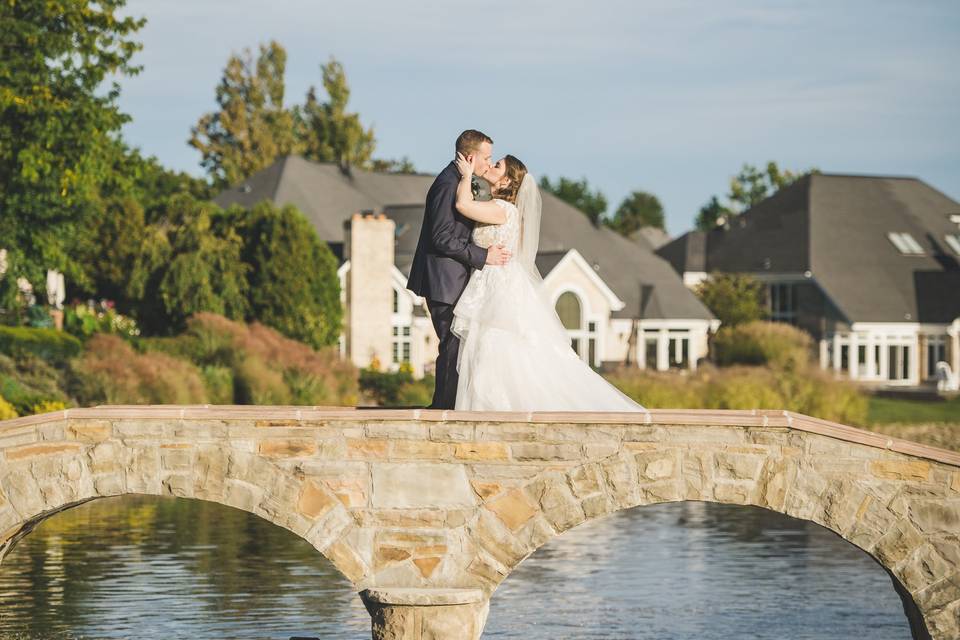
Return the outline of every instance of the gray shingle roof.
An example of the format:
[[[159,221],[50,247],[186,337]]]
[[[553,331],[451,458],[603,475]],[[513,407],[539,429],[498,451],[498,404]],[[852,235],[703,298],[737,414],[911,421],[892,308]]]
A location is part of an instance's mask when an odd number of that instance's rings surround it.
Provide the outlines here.
[[[816,174],[804,177],[736,218],[727,230],[719,229],[707,233],[705,247],[695,243],[695,231],[680,237],[657,251],[680,271],[706,271],[792,273],[811,271],[815,282],[850,322],[950,322],[960,314],[960,259],[943,240],[947,234],[960,234],[957,224],[950,221],[950,215],[960,214],[960,204],[916,178],[825,174]],[[923,249],[923,255],[903,255],[887,237],[890,232],[909,233]],[[702,263],[706,269],[692,268]]]
[[[287,156],[254,175],[243,184],[227,189],[214,199],[219,206],[234,204],[249,207],[264,199],[279,205],[292,204],[298,207],[312,223],[323,240],[334,245],[343,245],[343,223],[352,213],[365,210],[383,212],[397,223],[396,265],[402,272],[408,273],[419,234],[426,194],[434,179],[432,175],[386,174],[353,169],[348,176],[335,164],[315,163],[296,156]],[[654,285],[644,318],[713,319],[712,315],[686,287],[666,261],[609,229],[594,227],[581,212],[546,191],[543,195],[543,215],[538,266],[546,276],[568,249],[575,248],[595,267],[597,273],[626,304],[624,309],[614,313],[614,317],[638,317],[642,285]]]

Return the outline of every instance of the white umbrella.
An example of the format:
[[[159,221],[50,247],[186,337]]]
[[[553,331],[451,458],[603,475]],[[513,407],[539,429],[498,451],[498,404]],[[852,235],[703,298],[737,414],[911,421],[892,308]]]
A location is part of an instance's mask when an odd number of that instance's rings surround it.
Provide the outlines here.
[[[49,304],[57,309],[61,309],[65,296],[65,283],[63,274],[55,270],[47,270],[47,292]]]

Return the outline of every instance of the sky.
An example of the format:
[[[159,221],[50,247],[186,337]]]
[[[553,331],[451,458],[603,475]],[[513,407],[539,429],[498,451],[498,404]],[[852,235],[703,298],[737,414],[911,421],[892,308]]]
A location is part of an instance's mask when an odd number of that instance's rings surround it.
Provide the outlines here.
[[[665,206],[668,231],[675,236],[689,229],[699,208],[713,195],[726,194],[730,178],[746,163],[761,165],[774,159],[782,168],[842,173],[916,176],[960,201],[960,1],[656,0],[489,0],[485,2],[354,0],[332,3],[319,0],[132,0],[123,12],[148,19],[137,37],[145,46],[134,60],[145,68],[139,75],[121,80],[121,108],[134,119],[123,131],[127,140],[171,168],[202,176],[199,153],[186,144],[192,124],[215,107],[215,89],[229,55],[275,39],[287,49],[286,104],[301,103],[309,86],[322,87],[320,66],[333,56],[343,64],[352,93],[350,107],[376,132],[378,158],[410,157],[419,171],[436,173],[451,159],[455,137],[465,128],[478,128],[494,138],[494,157],[514,153],[537,176],[584,178],[606,195],[612,211],[633,189],[653,192]]]

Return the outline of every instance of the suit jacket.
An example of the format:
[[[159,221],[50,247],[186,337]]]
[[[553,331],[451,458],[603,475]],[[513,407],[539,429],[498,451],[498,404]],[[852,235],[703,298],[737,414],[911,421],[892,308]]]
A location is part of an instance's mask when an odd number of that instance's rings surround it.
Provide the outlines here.
[[[472,269],[483,269],[487,256],[487,249],[474,245],[471,238],[475,223],[458,212],[455,205],[457,187],[461,176],[452,161],[437,177],[427,194],[423,223],[407,286],[414,293],[433,301],[449,304],[454,304],[465,289]]]

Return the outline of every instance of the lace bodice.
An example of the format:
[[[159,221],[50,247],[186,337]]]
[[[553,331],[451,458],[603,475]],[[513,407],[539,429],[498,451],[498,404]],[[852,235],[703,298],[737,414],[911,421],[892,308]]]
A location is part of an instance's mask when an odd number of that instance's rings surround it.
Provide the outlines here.
[[[500,199],[495,199],[494,202],[506,210],[506,221],[501,224],[477,224],[474,229],[472,237],[475,244],[483,248],[487,248],[496,244],[501,244],[512,252],[517,253],[520,237],[519,211],[515,205]]]

